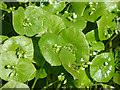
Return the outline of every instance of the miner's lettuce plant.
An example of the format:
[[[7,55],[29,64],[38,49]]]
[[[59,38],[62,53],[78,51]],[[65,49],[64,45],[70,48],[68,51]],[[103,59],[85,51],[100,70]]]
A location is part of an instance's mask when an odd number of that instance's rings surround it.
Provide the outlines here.
[[[1,57],[0,64],[0,77],[2,80],[2,89],[7,88],[22,88],[33,89],[40,88],[38,89],[58,88],[62,88],[60,89],[67,88],[87,88],[91,89],[91,88],[95,89],[104,88],[111,88],[120,89],[120,42],[119,38],[120,26],[120,2],[62,2],[58,1],[48,2],[26,2],[29,0],[25,0],[25,2],[21,2],[18,0],[18,2],[0,2],[0,9],[2,10],[2,14],[1,18],[2,22],[2,29],[3,33],[0,36],[0,59]]]

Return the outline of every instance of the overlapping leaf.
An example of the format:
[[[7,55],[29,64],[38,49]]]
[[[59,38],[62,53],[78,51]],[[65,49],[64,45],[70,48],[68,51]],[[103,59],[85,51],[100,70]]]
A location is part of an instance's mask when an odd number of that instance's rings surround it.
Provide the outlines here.
[[[114,66],[114,58],[112,54],[110,53],[103,53],[99,55],[98,55],[93,59],[92,64],[90,67],[90,74],[93,79],[98,82],[107,82],[113,77],[115,69]]]
[[[9,52],[5,52],[0,55],[1,60],[0,61],[1,65],[0,68],[0,72],[1,70],[0,76],[2,79],[7,81],[14,80],[21,82],[23,82],[27,81],[30,77],[35,71],[36,70],[34,66],[30,61],[29,59],[18,59],[16,55],[14,54],[17,52],[13,51],[7,51]]]

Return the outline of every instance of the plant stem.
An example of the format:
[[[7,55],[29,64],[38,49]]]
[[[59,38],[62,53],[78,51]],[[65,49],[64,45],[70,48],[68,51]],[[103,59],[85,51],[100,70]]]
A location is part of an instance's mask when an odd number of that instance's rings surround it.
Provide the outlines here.
[[[56,81],[49,84],[41,89],[42,90],[46,89],[56,83],[60,81],[58,80],[56,80]]]
[[[112,47],[112,40],[109,44],[109,47]],[[112,53],[112,48],[110,48],[110,52]]]
[[[111,41],[117,37],[120,33],[115,35],[110,39],[109,40],[106,44],[105,47],[108,46]]]
[[[36,77],[31,88],[31,90],[33,90],[38,79],[41,71],[45,63],[45,61],[44,61]]]

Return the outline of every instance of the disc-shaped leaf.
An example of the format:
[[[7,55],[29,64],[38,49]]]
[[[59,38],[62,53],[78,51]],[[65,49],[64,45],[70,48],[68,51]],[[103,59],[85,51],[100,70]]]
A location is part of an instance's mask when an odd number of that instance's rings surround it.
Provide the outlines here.
[[[105,14],[106,15],[103,15],[99,21],[97,21],[98,28],[98,32],[99,38],[101,41],[104,40],[106,40],[110,38],[114,33],[117,28],[117,26],[114,16],[115,18],[114,14],[111,13],[107,11]]]
[[[0,55],[1,60],[0,61],[1,65],[0,67],[0,71],[3,73],[0,73],[0,76],[2,79],[7,81],[14,80],[21,82],[24,82],[28,80],[29,78],[35,71],[36,70],[34,66],[30,61],[29,59],[18,59],[16,55],[15,56],[15,51],[7,51],[9,52],[5,52]]]
[[[115,69],[114,66],[114,58],[112,54],[110,53],[103,53],[101,54],[96,56],[93,60],[91,65],[90,66],[90,74],[93,79],[98,82],[107,82],[113,77]]]
[[[105,6],[104,5],[102,2],[96,3],[95,2],[93,3],[88,5],[88,6],[85,10],[83,15],[85,19],[91,22],[95,22],[99,17],[103,15]]]
[[[33,52],[34,54],[33,44],[31,39],[24,36],[14,36],[5,41],[1,48],[1,52],[4,53],[2,52],[12,51],[10,50],[15,51],[16,51],[16,54],[18,58],[29,58],[31,61],[33,58]]]
[[[74,28],[69,28],[64,30],[60,33],[60,37],[64,39],[65,44],[66,42],[67,47],[69,47],[72,51],[74,55],[75,53],[75,56],[78,62],[81,60],[82,57],[85,61],[88,61],[89,59],[89,47],[86,39],[84,34],[79,30]]]
[[[78,14],[81,16],[82,16],[84,11],[86,7],[86,3],[88,2],[71,2],[70,12]]]
[[[25,88],[26,90],[30,90],[29,86],[23,83],[13,80],[12,80],[8,82],[0,89],[4,89],[2,90],[6,89],[10,89],[11,90],[11,88],[15,90],[19,89],[17,88],[23,88],[21,89]]]
[[[84,18],[82,16],[78,15],[77,16],[76,18],[72,18],[74,17],[73,14],[74,13],[66,13],[62,15],[62,19],[64,20],[66,26],[69,27],[73,27],[82,31],[86,26],[86,22]]]
[[[55,2],[57,1],[53,2],[47,5],[48,6],[43,6],[43,8],[41,8],[49,12],[54,14],[61,11],[65,8],[66,4],[65,6],[65,2]]]
[[[43,12],[41,8],[36,6],[30,6],[25,9],[27,10],[25,10],[21,7],[20,7],[16,10],[13,12],[13,25],[15,30],[18,34],[23,35],[32,36],[40,32],[41,29],[44,29],[42,28],[43,24],[43,18],[44,20],[43,16]]]
[[[59,47],[56,46],[60,46],[61,47],[62,46],[62,42],[58,37],[57,35],[49,33],[47,33],[43,35],[40,39],[39,43],[38,43],[41,50],[41,52],[47,62],[52,66],[57,66],[61,65],[61,64],[58,57]]]
[[[50,33],[59,34],[59,32],[65,28],[66,28],[66,27],[63,21],[60,17],[56,15],[52,15],[52,14],[46,12],[44,18],[43,28],[45,28],[40,32],[38,33],[37,37],[43,36],[41,35],[45,33],[47,32]]]
[[[78,80],[73,80],[73,84],[78,88],[81,88],[85,86],[88,86],[92,83],[88,77],[85,71],[85,70],[80,69],[78,70],[79,72],[79,76],[80,76]]]

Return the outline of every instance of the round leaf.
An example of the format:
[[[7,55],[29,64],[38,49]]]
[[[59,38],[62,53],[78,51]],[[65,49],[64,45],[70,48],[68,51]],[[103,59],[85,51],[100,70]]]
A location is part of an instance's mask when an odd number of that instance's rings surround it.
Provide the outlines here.
[[[73,27],[82,31],[86,26],[86,22],[84,18],[79,15],[77,15],[77,18],[73,18],[73,13],[66,13],[62,15],[62,19],[64,20],[66,26],[69,27]]]
[[[98,32],[99,38],[101,41],[104,40],[106,40],[110,38],[114,33],[117,28],[117,26],[116,22],[114,18],[114,14],[111,13],[107,11],[105,14],[106,15],[103,15],[99,21],[97,21],[98,28]]]
[[[18,82],[23,82],[27,81],[30,77],[35,71],[36,70],[34,66],[30,61],[29,59],[17,59],[17,58],[14,51],[7,51],[9,52],[2,53],[0,56],[1,59],[0,62],[1,63],[0,70],[2,73],[0,73],[0,77],[4,80],[8,81],[13,80],[20,81]]]
[[[1,52],[4,53],[2,52],[12,51],[10,50],[15,51],[16,51],[16,56],[17,54],[18,58],[27,58],[31,60],[33,59],[33,52],[34,54],[33,44],[31,39],[24,36],[14,36],[5,41],[1,48]]]
[[[113,81],[119,85],[120,85],[120,73],[118,71],[114,74]]]
[[[57,48],[54,48],[55,44],[59,46],[62,46],[62,42],[61,41],[58,37],[57,35],[49,33],[47,33],[43,35],[40,40],[39,43],[38,43],[41,50],[41,52],[47,62],[52,66],[57,66],[61,65],[61,64],[58,57]]]
[[[65,6],[65,2],[55,2],[57,1],[53,2],[47,6],[43,6],[43,8],[41,8],[49,12],[54,14],[61,11],[65,8],[66,4]]]
[[[86,20],[91,22],[95,22],[99,17],[103,15],[105,6],[102,2],[98,2],[100,3],[95,3],[89,4],[87,8],[85,10],[83,15]]]
[[[86,39],[84,34],[79,30],[74,28],[69,28],[64,30],[60,33],[60,37],[63,38],[63,39],[66,44],[67,45],[72,48],[73,53],[74,53],[77,60],[79,62],[81,59],[82,58],[86,61],[90,60],[89,59],[89,47]]]
[[[115,69],[114,66],[114,58],[112,54],[110,53],[103,53],[101,54],[96,56],[93,60],[91,65],[90,66],[90,74],[93,79],[98,82],[107,82],[113,77]]]
[[[27,10],[25,10],[21,7],[20,7],[16,10],[13,12],[13,25],[15,30],[18,34],[23,35],[32,36],[40,32],[42,30],[40,29],[44,29],[40,26],[43,26],[43,18],[44,20],[43,16],[43,12],[41,8],[36,6],[30,6],[25,9]]]
[[[16,90],[17,89],[20,88],[24,88],[28,90],[30,90],[29,86],[23,83],[13,80],[12,80],[8,82],[0,89],[3,89],[4,90],[4,88],[10,89],[10,88],[14,89],[13,88]],[[16,88],[16,89],[15,89],[15,88]]]

